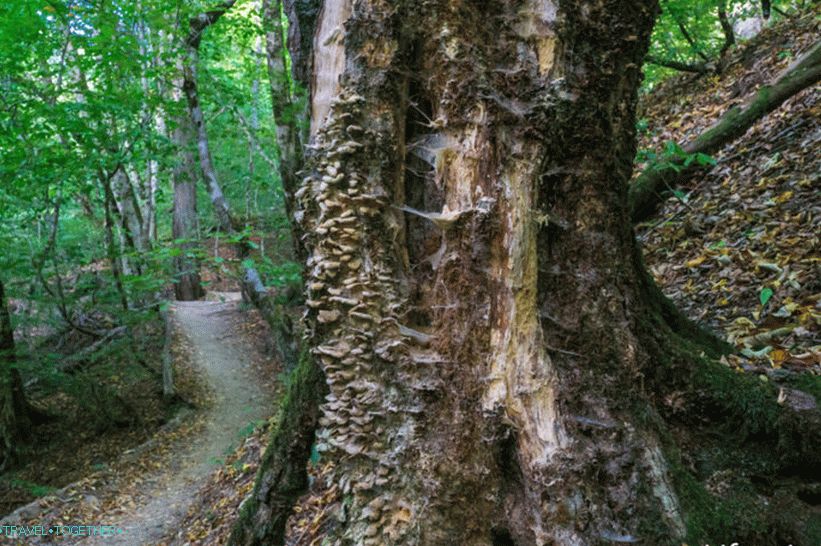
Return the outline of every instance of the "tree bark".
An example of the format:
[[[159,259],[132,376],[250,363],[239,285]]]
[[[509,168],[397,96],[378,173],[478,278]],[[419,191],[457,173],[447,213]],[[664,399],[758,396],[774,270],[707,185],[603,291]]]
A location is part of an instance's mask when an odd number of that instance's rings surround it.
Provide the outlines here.
[[[636,91],[655,9],[653,2],[607,3],[562,3],[560,13],[549,3],[535,1],[520,5],[453,5],[392,15],[371,5],[325,4],[315,47],[329,57],[315,59],[315,70],[325,70],[313,89],[314,169],[301,192],[305,233],[311,234],[308,326],[315,357],[322,362],[330,392],[323,407],[321,439],[338,464],[336,478],[342,492],[351,496],[344,522],[330,537],[354,544],[583,544],[642,535],[640,528],[653,519],[667,536],[684,537],[684,523],[655,430],[639,424],[623,409],[625,402],[647,406],[647,400],[633,385],[643,363],[632,314],[641,303],[622,188],[630,172]],[[598,481],[594,452],[619,463]]]
[[[15,366],[15,347],[12,324],[2,280],[0,280],[0,470],[6,468],[14,459],[16,455],[16,449],[21,443],[22,434],[28,427],[28,419],[27,404],[24,396],[22,380]]]
[[[306,341],[324,372],[328,393],[323,404],[318,443],[336,463],[333,479],[343,496],[337,525],[328,531],[328,544],[391,545],[598,544],[629,542],[679,544],[733,531],[709,525],[684,490],[694,479],[680,463],[667,425],[665,400],[675,389],[716,402],[721,420],[744,404],[721,398],[737,387],[731,373],[723,390],[695,377],[700,351],[715,355],[716,344],[682,318],[658,293],[643,267],[630,222],[626,191],[635,152],[635,107],[640,71],[657,7],[654,1],[529,1],[515,4],[498,2],[383,3],[342,1],[326,3],[319,17],[315,41],[312,136],[304,180],[297,193],[298,213],[308,248]],[[243,518],[252,527],[236,530],[232,544],[278,544],[282,536],[271,531],[289,498],[256,495],[280,475],[263,472]],[[304,453],[305,442],[289,451]]]
[[[128,234],[129,241],[135,250],[141,254],[147,252],[150,246],[144,226],[144,217],[134,188],[125,168],[120,168],[111,179],[111,184],[117,210],[120,217],[122,230]]]
[[[287,370],[293,368],[283,402],[251,494],[244,502],[229,540],[233,546],[284,544],[286,525],[294,504],[307,487],[308,479],[306,466],[315,438],[320,404],[327,391],[323,372],[308,350],[299,348],[298,338],[285,306],[269,300],[258,304],[271,327],[280,360]],[[287,203],[295,204],[296,174],[303,167],[302,139],[298,121],[305,117],[291,94],[282,89],[289,80],[285,68],[279,1],[263,0],[263,21],[266,32],[266,50],[277,134],[281,157],[280,172]],[[312,42],[313,29],[319,2],[315,0],[298,0],[285,2],[285,10],[289,15],[291,33],[288,39],[294,78],[299,86],[309,86]],[[302,231],[290,208],[288,214],[296,257],[303,262],[307,259],[307,250],[302,243]]]
[[[230,212],[230,208],[225,198],[218,180],[211,154],[206,126],[198,92],[198,78],[199,48],[204,31],[213,24],[227,11],[234,5],[236,0],[229,0],[221,3],[216,9],[198,15],[189,21],[190,31],[185,40],[185,58],[183,64],[183,91],[186,97],[189,111],[196,134],[199,163],[220,228],[226,233],[231,233],[235,230],[236,226]]]
[[[295,255],[299,259],[304,260],[305,252],[293,217],[295,210],[294,197],[299,181],[297,174],[303,164],[302,145],[298,124],[301,114],[299,107],[291,91],[292,78],[287,69],[284,33],[281,20],[282,4],[280,0],[262,0],[262,19],[265,32],[266,58],[280,161],[279,174],[282,181],[286,213],[292,228],[291,233]]]
[[[196,234],[197,218],[197,194],[196,190],[197,176],[196,170],[197,160],[194,150],[194,131],[190,116],[185,113],[177,117],[173,135],[173,139],[177,152],[177,158],[172,173],[174,195],[172,229],[172,235],[181,253],[174,258],[174,267],[176,274],[176,281],[174,285],[176,299],[180,301],[192,301],[202,298],[205,294],[201,284],[198,260],[190,254],[197,248]]]
[[[735,36],[732,24],[730,21],[726,11],[726,0],[720,0],[717,8],[718,12],[718,17],[725,39],[719,55],[722,60],[731,47],[736,44]]]
[[[787,68],[772,84],[762,87],[747,105],[730,109],[709,129],[692,141],[681,148],[688,154],[713,154],[719,151],[723,146],[741,136],[760,119],[777,108],[791,97],[821,80],[821,42],[819,42]],[[700,167],[696,162],[685,167],[683,158],[671,160],[680,170],[667,166],[662,168],[650,167],[646,169],[630,185],[629,200],[633,221],[638,223],[653,214],[664,197],[666,189],[674,186],[681,180],[693,175]]]
[[[115,199],[112,188],[112,178],[116,176],[123,165],[117,165],[112,172],[108,173],[104,172],[101,167],[98,172],[98,177],[103,190],[104,212],[104,227],[106,248],[112,272],[113,277],[122,309],[126,312],[129,307],[127,294],[122,279],[123,272],[121,259],[122,253],[117,247],[115,239],[114,209],[116,206]]]

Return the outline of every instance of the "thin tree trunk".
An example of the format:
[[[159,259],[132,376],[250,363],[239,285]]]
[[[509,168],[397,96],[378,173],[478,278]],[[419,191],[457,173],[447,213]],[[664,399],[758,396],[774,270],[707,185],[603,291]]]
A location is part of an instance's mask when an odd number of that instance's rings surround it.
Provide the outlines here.
[[[198,154],[201,168],[220,227],[225,233],[232,234],[236,232],[236,223],[232,217],[229,205],[225,199],[214,168],[207,134],[207,130],[200,103],[197,88],[197,76],[198,52],[203,32],[229,10],[234,4],[236,0],[229,0],[222,3],[216,8],[192,18],[189,22],[190,32],[185,40],[186,56],[183,65],[183,90],[186,96],[191,119],[196,129]],[[242,288],[244,298],[260,309],[266,320],[274,320],[266,311],[270,304],[266,289],[259,274],[254,268],[243,265],[244,273]],[[241,258],[248,254],[249,249],[245,241],[237,244]]]
[[[718,17],[725,39],[719,55],[722,60],[731,47],[736,44],[735,36],[732,24],[730,21],[726,11],[726,0],[720,0],[717,8],[718,12]]]
[[[687,154],[713,154],[719,151],[723,146],[741,136],[760,119],[777,108],[791,97],[821,80],[821,42],[819,42],[787,68],[772,84],[762,87],[747,105],[731,109],[709,129],[688,144],[682,147]],[[679,171],[672,167],[658,168],[652,166],[646,169],[630,185],[629,200],[633,221],[638,222],[648,218],[663,200],[667,189],[676,185],[679,181],[691,176],[701,168],[696,161],[685,167],[683,159],[675,159],[671,161],[678,166]]]
[[[302,146],[298,124],[300,113],[291,91],[292,78],[287,69],[285,41],[281,18],[282,6],[280,0],[262,0],[262,17],[265,34],[266,55],[271,97],[280,159],[279,172],[285,198],[285,209],[289,222],[295,255],[299,259],[304,259],[305,253],[293,216],[295,211],[294,197],[299,181],[297,173],[301,168],[303,161]]]
[[[710,61],[706,55],[701,49],[696,42],[692,37],[683,21],[681,21],[678,17],[674,17],[676,21],[678,27],[682,35],[697,55],[702,58],[705,63]]]
[[[22,381],[18,371],[15,366],[15,346],[10,314],[8,308],[3,282],[0,279],[0,470],[5,468],[15,459],[17,447],[22,443],[22,436],[28,425],[27,405],[25,400]]]
[[[206,126],[198,92],[198,78],[199,46],[201,42],[202,35],[207,28],[218,20],[224,13],[234,5],[235,0],[227,0],[213,10],[199,15],[189,21],[190,31],[185,40],[185,58],[183,64],[183,91],[186,97],[189,111],[196,134],[198,154],[200,166],[220,228],[226,233],[231,233],[236,229],[230,210],[219,183],[211,154]]]
[[[62,201],[62,190],[58,189],[54,204],[54,209],[50,223],[48,240],[40,254],[33,259],[33,267],[37,278],[46,294],[54,299],[59,313],[68,326],[81,333],[95,337],[101,337],[100,333],[83,327],[76,323],[72,316],[72,312],[67,305],[58,264],[57,251],[57,235],[59,230],[60,212]],[[51,288],[45,276],[44,269],[50,256],[54,267],[55,285],[56,291]],[[48,200],[48,188],[46,188],[45,195]]]
[[[148,251],[150,246],[145,236],[144,219],[136,193],[125,168],[121,168],[113,176],[111,182],[112,190],[118,212],[122,222],[122,228],[128,235],[128,239],[138,253],[142,254]]]
[[[122,279],[122,272],[120,259],[122,254],[118,249],[115,239],[115,229],[113,209],[115,206],[115,200],[111,186],[111,180],[122,167],[118,165],[113,173],[104,173],[101,168],[98,175],[103,190],[104,198],[104,213],[106,248],[115,284],[122,309],[128,311],[128,300]]]
[[[304,491],[308,483],[306,462],[311,452],[320,413],[319,406],[327,391],[324,373],[309,351],[299,347],[298,336],[289,320],[286,307],[269,300],[266,313],[280,358],[287,370],[293,368],[277,422],[260,466],[253,492],[243,503],[239,518],[229,539],[229,545],[260,545],[283,544],[286,526],[295,501]],[[280,174],[287,203],[293,207],[297,182],[293,178],[302,167],[303,158],[298,121],[304,117],[290,93],[289,76],[285,71],[285,53],[279,16],[281,9],[279,1],[263,0],[263,23],[266,30],[266,50],[280,156]],[[312,36],[319,0],[285,2],[285,10],[289,15],[291,33],[288,40],[292,61],[293,74],[298,86],[307,86],[310,78]],[[308,257],[302,241],[302,232],[292,213],[288,213],[295,254],[302,262]],[[260,150],[264,159],[273,166],[272,161]],[[247,131],[247,124],[237,111],[243,126]]]

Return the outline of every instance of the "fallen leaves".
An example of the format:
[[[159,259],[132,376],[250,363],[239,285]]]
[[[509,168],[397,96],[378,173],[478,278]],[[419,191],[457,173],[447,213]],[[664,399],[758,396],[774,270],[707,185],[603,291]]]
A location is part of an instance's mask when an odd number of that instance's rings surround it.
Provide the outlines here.
[[[821,143],[821,88],[807,89],[758,122],[745,135],[716,155],[717,164],[704,174],[693,179],[687,191],[667,200],[660,219],[651,225],[638,227],[648,265],[663,290],[691,317],[732,341],[740,352],[725,359],[728,365],[738,369],[811,371],[821,374],[821,303],[821,258],[818,251],[821,228],[821,196],[818,190],[821,160],[815,151]],[[781,47],[800,52],[816,39],[821,23],[805,18],[763,32],[720,77],[693,79],[686,75],[659,86],[658,91],[643,98],[641,108],[648,124],[641,147],[660,149],[666,141],[684,142],[700,133],[734,104],[745,101],[759,85],[784,68],[786,60],[773,53]]]

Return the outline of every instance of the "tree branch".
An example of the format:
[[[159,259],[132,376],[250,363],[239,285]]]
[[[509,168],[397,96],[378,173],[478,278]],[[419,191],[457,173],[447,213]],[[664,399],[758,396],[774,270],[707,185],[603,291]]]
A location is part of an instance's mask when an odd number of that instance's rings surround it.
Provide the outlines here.
[[[701,50],[698,46],[696,42],[692,37],[683,22],[675,15],[674,18],[680,31],[685,39],[692,48],[695,53],[702,58],[705,62],[709,62],[708,58]]]
[[[198,49],[203,31],[213,24],[235,4],[237,0],[226,0],[213,9],[199,14],[193,17],[189,21],[190,32],[185,40],[187,46]]]
[[[693,64],[665,59],[661,59],[652,55],[646,55],[645,62],[672,69],[683,72],[702,74],[709,72],[708,65],[705,63]]]
[[[722,0],[718,6],[718,17],[725,39],[719,54],[720,58],[724,57],[726,53],[736,42],[733,28],[726,11],[726,1]]]

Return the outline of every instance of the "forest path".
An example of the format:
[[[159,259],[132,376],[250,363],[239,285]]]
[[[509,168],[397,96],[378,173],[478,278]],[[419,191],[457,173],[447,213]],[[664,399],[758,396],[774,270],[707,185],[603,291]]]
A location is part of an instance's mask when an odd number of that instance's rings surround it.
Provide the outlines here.
[[[196,497],[196,493],[216,467],[215,463],[237,444],[241,437],[241,432],[257,421],[269,417],[274,409],[272,394],[264,389],[252,368],[253,344],[245,341],[233,326],[239,315],[238,302],[197,301],[175,303],[170,314],[177,327],[193,348],[191,366],[196,373],[201,372],[213,393],[214,403],[205,410],[203,431],[176,448],[171,464],[158,469],[152,474],[141,476],[140,497],[125,505],[121,514],[108,514],[104,524],[121,528],[123,533],[115,537],[85,539],[82,544],[158,545],[166,533],[178,531],[174,527],[181,520]]]

